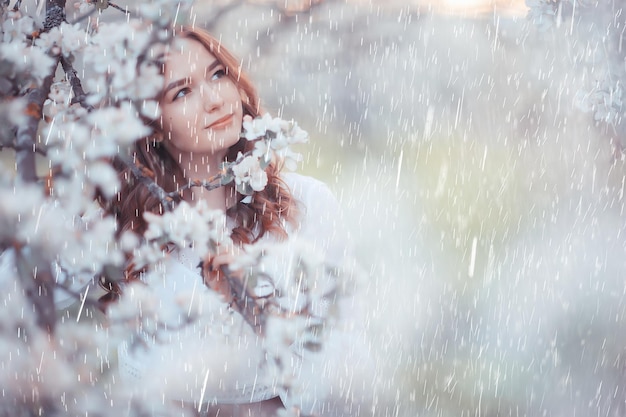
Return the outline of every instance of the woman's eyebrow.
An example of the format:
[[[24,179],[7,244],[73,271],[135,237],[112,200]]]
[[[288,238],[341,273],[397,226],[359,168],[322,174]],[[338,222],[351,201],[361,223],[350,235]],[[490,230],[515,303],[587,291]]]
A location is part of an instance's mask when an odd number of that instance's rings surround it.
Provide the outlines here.
[[[188,78],[183,78],[185,79],[180,79],[172,82],[167,85],[163,92],[163,95],[167,94],[167,92],[174,88],[175,88],[186,83],[187,83]],[[210,72],[216,67],[220,65],[220,62],[216,59],[209,65],[207,67],[205,71],[205,75]]]

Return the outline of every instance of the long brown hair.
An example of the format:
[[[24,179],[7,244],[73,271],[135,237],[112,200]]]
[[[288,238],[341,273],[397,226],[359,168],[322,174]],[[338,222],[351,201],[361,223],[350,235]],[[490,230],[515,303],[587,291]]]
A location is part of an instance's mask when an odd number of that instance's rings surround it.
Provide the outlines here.
[[[266,169],[268,181],[264,190],[253,193],[251,202],[245,204],[240,201],[244,196],[237,194],[235,199],[237,203],[228,209],[226,214],[236,222],[231,237],[235,243],[241,244],[254,242],[269,232],[280,238],[286,238],[285,224],[293,222],[297,212],[296,203],[288,188],[280,178],[280,161],[272,161]],[[117,218],[119,233],[128,230],[141,234],[146,230],[147,225],[143,217],[144,212],[162,214],[165,209],[161,201],[142,184],[127,167],[117,161],[114,164],[118,170],[121,182],[121,188],[111,201],[105,204],[105,208]],[[149,125],[155,130],[153,134],[136,142],[132,154],[133,159],[144,169],[144,173],[149,176],[166,192],[174,192],[187,183],[181,168],[156,138],[161,134],[157,121],[148,121]],[[243,115],[257,116],[261,113],[258,95],[249,78],[242,72],[240,62],[210,34],[200,29],[184,27],[176,36],[191,39],[199,42],[224,66],[226,74],[238,88],[242,99]],[[246,152],[255,145],[243,138],[230,148],[226,160],[233,161],[239,152]],[[127,269],[127,277],[136,275]],[[230,186],[230,192],[235,193],[234,187]]]

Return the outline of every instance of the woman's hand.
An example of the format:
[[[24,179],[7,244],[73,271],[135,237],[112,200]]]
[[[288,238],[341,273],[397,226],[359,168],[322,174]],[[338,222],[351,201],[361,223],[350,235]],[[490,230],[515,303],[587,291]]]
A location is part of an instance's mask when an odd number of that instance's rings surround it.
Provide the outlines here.
[[[243,281],[243,273],[239,270],[231,270],[230,265],[240,253],[241,248],[233,245],[220,245],[217,249],[217,254],[212,256],[208,255],[203,259],[202,266],[202,274],[206,285],[210,288],[222,295],[224,299],[227,303],[231,304],[237,295],[234,290],[233,285]],[[237,283],[232,281],[237,279]],[[241,285],[235,285],[237,288]]]
[[[263,324],[262,309],[256,302],[256,297],[248,292],[245,281],[246,275],[243,269],[232,269],[230,266],[235,260],[237,256],[241,255],[243,249],[240,247],[223,245],[218,247],[217,254],[207,256],[202,263],[202,274],[206,285],[221,295],[226,303],[234,310],[241,314],[244,319],[257,333],[261,333]]]

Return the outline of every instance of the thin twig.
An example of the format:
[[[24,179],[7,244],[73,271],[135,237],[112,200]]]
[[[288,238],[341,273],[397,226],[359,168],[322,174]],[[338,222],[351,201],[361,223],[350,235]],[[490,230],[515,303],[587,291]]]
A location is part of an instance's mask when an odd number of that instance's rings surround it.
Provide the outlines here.
[[[202,187],[209,191],[216,189],[224,185],[222,182],[222,178],[225,176],[222,172],[211,177],[207,180],[194,180],[189,182],[185,185],[181,187],[176,191],[165,194],[170,198],[180,197],[182,192],[193,187]]]
[[[174,198],[161,187],[146,174],[147,170],[148,169],[131,160],[130,156],[122,155],[118,155],[119,160],[128,168],[129,168],[134,176],[145,186],[146,186],[150,193],[158,199],[163,206],[164,210],[169,211],[174,208]]]
[[[109,6],[110,6],[125,13],[125,14],[129,15],[131,14],[129,10],[123,8],[114,3],[109,1]]]

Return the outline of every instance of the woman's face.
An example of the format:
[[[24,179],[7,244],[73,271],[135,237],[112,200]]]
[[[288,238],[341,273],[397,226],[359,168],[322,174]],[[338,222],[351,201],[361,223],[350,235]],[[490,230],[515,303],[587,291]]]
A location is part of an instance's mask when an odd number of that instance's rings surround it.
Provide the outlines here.
[[[221,157],[226,153],[227,149],[238,142],[242,124],[242,104],[237,86],[226,74],[226,68],[216,60],[215,56],[196,40],[182,38],[176,40],[172,49],[166,57],[164,80],[165,88],[160,102],[161,108],[161,125],[164,135],[164,146],[174,157],[184,154],[215,155]]]

